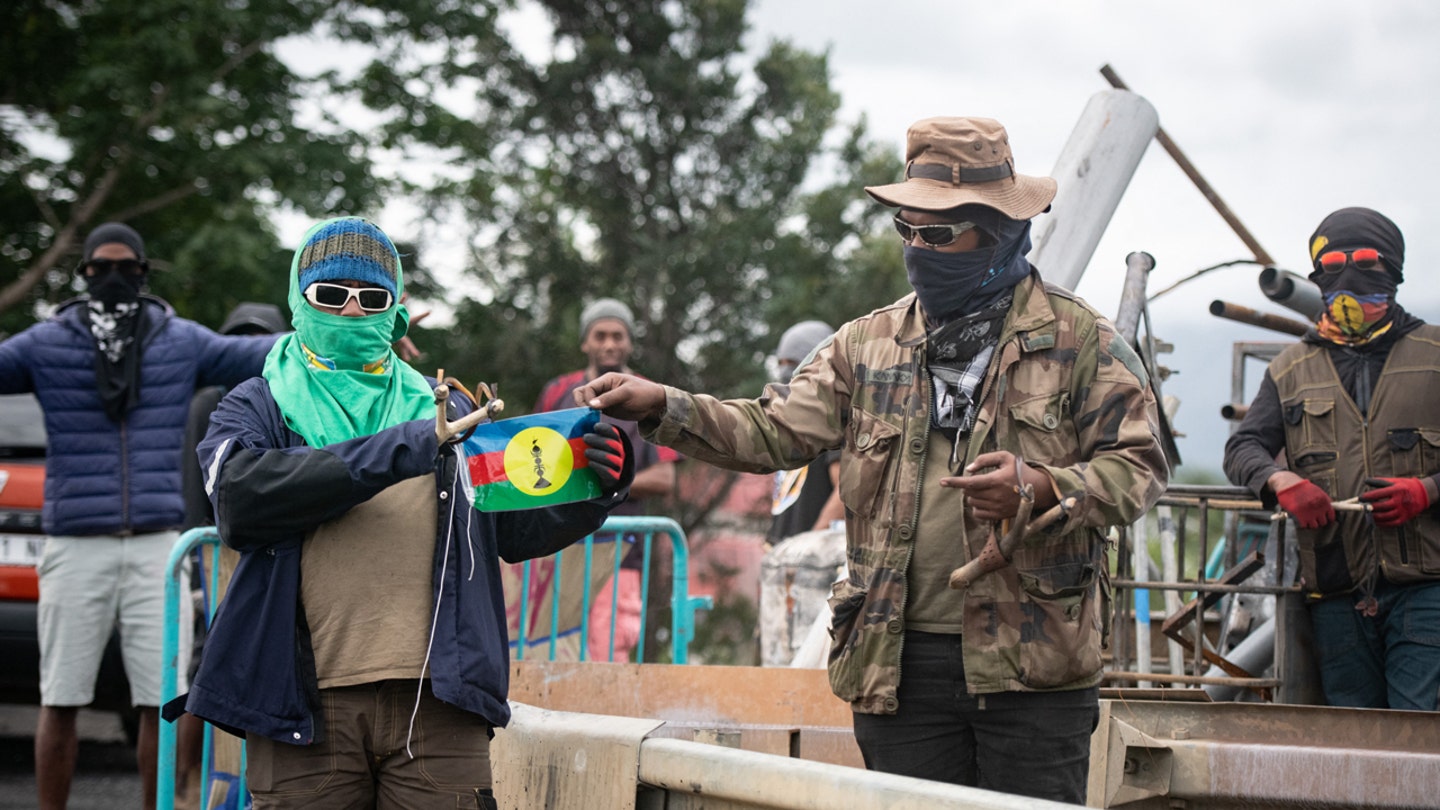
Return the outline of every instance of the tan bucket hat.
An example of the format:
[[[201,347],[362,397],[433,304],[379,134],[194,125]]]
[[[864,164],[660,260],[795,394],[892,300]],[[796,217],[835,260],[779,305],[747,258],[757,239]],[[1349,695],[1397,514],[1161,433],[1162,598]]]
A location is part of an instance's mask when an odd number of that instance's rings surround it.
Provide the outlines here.
[[[1016,220],[1029,220],[1045,210],[1056,195],[1056,181],[1048,177],[1029,177],[1015,172],[1013,157],[1004,126],[992,119],[960,117],[937,117],[917,121],[907,132],[905,182],[865,188],[866,192],[884,205],[930,211],[940,211],[975,203],[991,207]]]

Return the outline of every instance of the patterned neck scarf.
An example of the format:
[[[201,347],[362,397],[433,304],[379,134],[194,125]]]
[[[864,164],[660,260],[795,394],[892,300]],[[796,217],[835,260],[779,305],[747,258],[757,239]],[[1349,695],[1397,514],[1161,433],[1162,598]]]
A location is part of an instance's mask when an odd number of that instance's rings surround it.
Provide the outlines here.
[[[87,303],[84,315],[96,347],[94,366],[97,389],[106,413],[112,421],[119,422],[123,416],[138,404],[140,391],[141,342],[139,338],[143,331],[143,305],[139,300],[103,302],[92,297]]]
[[[976,414],[975,395],[997,345],[1005,317],[1013,300],[1013,292],[990,301],[978,311],[955,319],[930,332],[926,344],[927,366],[931,376],[933,393],[932,424],[938,428],[957,431],[957,436],[968,432],[973,425]]]

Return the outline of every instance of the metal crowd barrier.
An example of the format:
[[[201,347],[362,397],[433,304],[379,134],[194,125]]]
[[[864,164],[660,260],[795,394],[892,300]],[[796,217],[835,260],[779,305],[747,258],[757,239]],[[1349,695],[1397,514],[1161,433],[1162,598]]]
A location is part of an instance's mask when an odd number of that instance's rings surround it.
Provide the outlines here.
[[[213,527],[202,527],[184,532],[172,549],[166,567],[162,661],[161,705],[165,705],[178,696],[181,622],[190,619],[181,608],[190,595],[182,591],[182,570],[194,551],[200,550],[201,558],[209,557],[209,566],[201,566],[203,588],[206,595],[207,627],[218,605],[213,596],[219,590],[220,552],[220,539]],[[161,721],[158,732],[157,810],[174,810],[177,758],[177,724]],[[200,807],[212,807],[206,796],[211,780],[210,768],[213,751],[214,730],[207,722],[204,726],[200,779],[201,792]],[[242,747],[239,771],[230,787],[239,796],[245,796],[244,755]]]
[[[586,649],[591,631],[589,616],[596,547],[608,543],[641,544],[643,559],[640,639],[636,649],[636,661],[644,661],[645,630],[653,556],[652,545],[656,534],[670,538],[672,559],[670,662],[687,664],[689,647],[694,637],[694,612],[711,607],[711,597],[689,595],[688,549],[684,533],[676,521],[664,517],[609,517],[601,530],[571,547],[583,553],[582,619],[578,629],[580,661],[586,660]],[[178,697],[180,654],[180,622],[186,619],[182,606],[190,595],[181,591],[181,570],[197,549],[211,561],[204,569],[206,595],[219,593],[219,536],[213,528],[199,528],[184,532],[171,551],[166,571],[161,705]],[[547,646],[550,659],[555,659],[557,641],[567,634],[559,631],[561,554],[552,557],[555,570],[551,587],[551,623],[549,636],[539,641],[527,637],[533,561],[524,562],[519,601],[519,630],[511,643],[516,660],[524,660],[527,648]],[[157,810],[174,810],[177,757],[177,724],[163,721],[159,729]],[[202,807],[210,807],[211,765],[215,729],[205,723],[200,782]],[[609,658],[613,660],[618,588],[612,588]],[[245,796],[243,747],[239,772],[227,787],[238,796]],[[618,547],[613,555],[611,577],[617,580],[623,556]],[[207,598],[208,622],[218,605],[215,599]]]
[[[592,630],[590,612],[594,597],[596,547],[614,543],[609,581],[618,584],[622,561],[627,553],[620,546],[639,547],[642,553],[640,626],[635,661],[644,663],[647,621],[650,611],[649,593],[654,558],[652,546],[655,535],[662,534],[670,539],[672,553],[670,663],[687,664],[689,646],[694,637],[695,610],[711,608],[713,602],[709,596],[692,597],[688,591],[688,547],[684,533],[674,520],[662,517],[627,516],[608,518],[599,532],[587,537],[567,551],[583,551],[579,626],[565,627],[561,620],[562,592],[565,552],[524,563],[519,592],[519,622],[511,644],[516,660],[526,660],[529,650],[544,647],[547,660],[556,660],[561,640],[579,633],[578,656],[581,661],[589,660],[588,644]],[[532,595],[535,591],[534,567],[541,563],[554,568],[548,571],[549,585],[539,589],[549,609],[548,633],[537,638],[531,636],[532,614]],[[612,587],[610,593],[610,623],[607,661],[614,661],[619,587]]]

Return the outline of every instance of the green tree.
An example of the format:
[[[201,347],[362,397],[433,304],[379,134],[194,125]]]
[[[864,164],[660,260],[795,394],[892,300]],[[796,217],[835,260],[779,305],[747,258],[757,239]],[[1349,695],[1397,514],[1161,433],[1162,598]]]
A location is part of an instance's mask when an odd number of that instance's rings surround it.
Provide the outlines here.
[[[323,35],[335,44],[365,44],[364,59],[389,58],[422,42],[434,49],[470,47],[493,32],[491,16],[459,10],[446,0],[376,0],[338,3],[319,0],[107,0],[103,3],[57,0],[15,0],[0,7],[0,263],[0,330],[13,331],[31,322],[35,311],[72,294],[71,275],[86,231],[105,220],[127,220],[145,236],[155,267],[150,286],[188,316],[215,324],[238,299],[284,302],[283,274],[291,255],[278,244],[271,216],[279,209],[297,210],[311,217],[374,211],[387,185],[373,170],[371,155],[385,145],[339,121],[333,111],[356,96],[355,89],[330,70],[303,75],[277,57],[277,46],[288,37]]]
[[[720,394],[755,394],[764,378],[764,359],[790,321],[816,316],[839,323],[895,298],[905,288],[897,253],[869,250],[880,214],[859,192],[863,182],[890,182],[899,172],[898,162],[866,138],[862,123],[845,132],[835,125],[839,99],[831,87],[827,58],[775,41],[753,60],[744,54],[745,0],[693,0],[686,3],[546,0],[540,3],[552,28],[545,57],[536,58],[499,46],[471,67],[492,82],[476,101],[489,128],[472,141],[450,136],[442,144],[460,151],[452,165],[481,169],[435,185],[433,199],[457,195],[474,227],[474,276],[487,294],[456,305],[458,326],[442,337],[447,366],[467,376],[501,382],[505,398],[523,410],[533,401],[545,379],[580,363],[578,315],[586,301],[606,294],[631,303],[639,322],[635,368],[656,379]],[[368,78],[369,105],[403,111],[405,119],[448,122],[463,117],[434,99],[415,98],[378,62]],[[817,187],[813,179],[821,162],[839,166],[838,177]]]

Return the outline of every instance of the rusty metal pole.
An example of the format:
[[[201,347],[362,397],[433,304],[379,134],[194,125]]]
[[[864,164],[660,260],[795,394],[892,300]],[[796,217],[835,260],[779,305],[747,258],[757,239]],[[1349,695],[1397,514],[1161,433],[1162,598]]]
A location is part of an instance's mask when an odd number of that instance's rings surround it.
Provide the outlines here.
[[[1251,308],[1220,300],[1213,300],[1209,306],[1210,313],[1215,316],[1267,329],[1297,336],[1303,336],[1310,328],[1310,324],[1298,320],[1275,314],[1260,312]]]
[[[1157,127],[1155,138],[1171,156],[1242,241],[1251,251],[1259,263],[1266,266],[1273,266],[1275,262],[1243,224],[1208,183],[1165,131],[1163,127]],[[1110,65],[1101,66],[1100,72],[1114,88],[1124,90],[1130,90]]]

